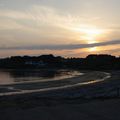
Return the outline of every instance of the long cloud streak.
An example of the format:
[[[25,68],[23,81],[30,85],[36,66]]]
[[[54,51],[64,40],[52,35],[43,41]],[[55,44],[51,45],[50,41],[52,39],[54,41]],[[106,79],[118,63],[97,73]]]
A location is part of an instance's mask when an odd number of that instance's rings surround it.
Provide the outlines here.
[[[44,49],[49,50],[68,50],[79,49],[86,48],[97,47],[104,46],[115,45],[119,45],[120,44],[120,40],[114,40],[110,41],[98,43],[90,44],[75,44],[61,45],[63,44],[59,45],[43,45],[29,46],[24,46],[20,47],[22,46],[14,47],[0,47],[0,50],[46,50]]]

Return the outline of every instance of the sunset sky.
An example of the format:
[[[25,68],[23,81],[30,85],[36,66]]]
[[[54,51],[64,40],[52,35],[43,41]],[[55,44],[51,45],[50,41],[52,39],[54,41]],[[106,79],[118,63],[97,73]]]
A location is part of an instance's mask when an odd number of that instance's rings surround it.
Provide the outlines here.
[[[66,57],[85,57],[86,55],[95,53],[100,54],[102,53],[115,55],[118,56],[120,55],[120,0],[0,0],[0,57],[12,56],[19,55],[32,55],[49,54],[60,55]]]

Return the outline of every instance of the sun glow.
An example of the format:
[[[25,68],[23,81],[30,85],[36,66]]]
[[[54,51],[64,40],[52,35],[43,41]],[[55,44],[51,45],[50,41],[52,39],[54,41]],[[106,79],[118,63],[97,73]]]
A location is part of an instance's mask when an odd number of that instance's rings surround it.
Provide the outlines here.
[[[98,29],[94,29],[96,28],[92,29],[94,28],[90,28],[86,29],[81,29],[81,31],[82,31],[84,35],[82,36],[81,37],[85,39],[88,44],[96,43],[98,38],[102,33],[102,31]]]
[[[91,49],[90,47],[88,51],[90,52],[94,52],[98,51],[98,48],[96,47],[92,47]]]
[[[97,43],[99,38],[101,37],[104,32],[102,29],[99,29],[95,27],[82,27],[76,30],[79,31],[81,35],[80,34],[80,39],[85,41],[86,43],[90,44]]]

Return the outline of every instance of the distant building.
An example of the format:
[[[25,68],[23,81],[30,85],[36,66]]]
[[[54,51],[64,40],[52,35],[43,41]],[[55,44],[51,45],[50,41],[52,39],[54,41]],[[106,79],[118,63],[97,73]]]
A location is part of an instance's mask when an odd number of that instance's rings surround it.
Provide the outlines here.
[[[28,61],[24,63],[27,65],[40,66],[42,67],[46,65],[47,64],[42,61]]]

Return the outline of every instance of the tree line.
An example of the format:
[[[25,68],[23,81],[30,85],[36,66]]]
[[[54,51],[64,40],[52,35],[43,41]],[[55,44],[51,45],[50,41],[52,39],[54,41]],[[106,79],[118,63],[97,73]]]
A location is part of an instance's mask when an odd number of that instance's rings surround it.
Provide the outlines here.
[[[90,70],[120,70],[120,57],[116,57],[111,55],[103,54],[98,54],[100,55],[94,54],[89,55],[85,58],[66,58],[59,56],[55,56],[51,54],[49,55],[31,56],[14,56],[2,59],[1,57],[0,62],[0,68],[12,69],[25,69],[48,68],[68,68],[73,69]]]

